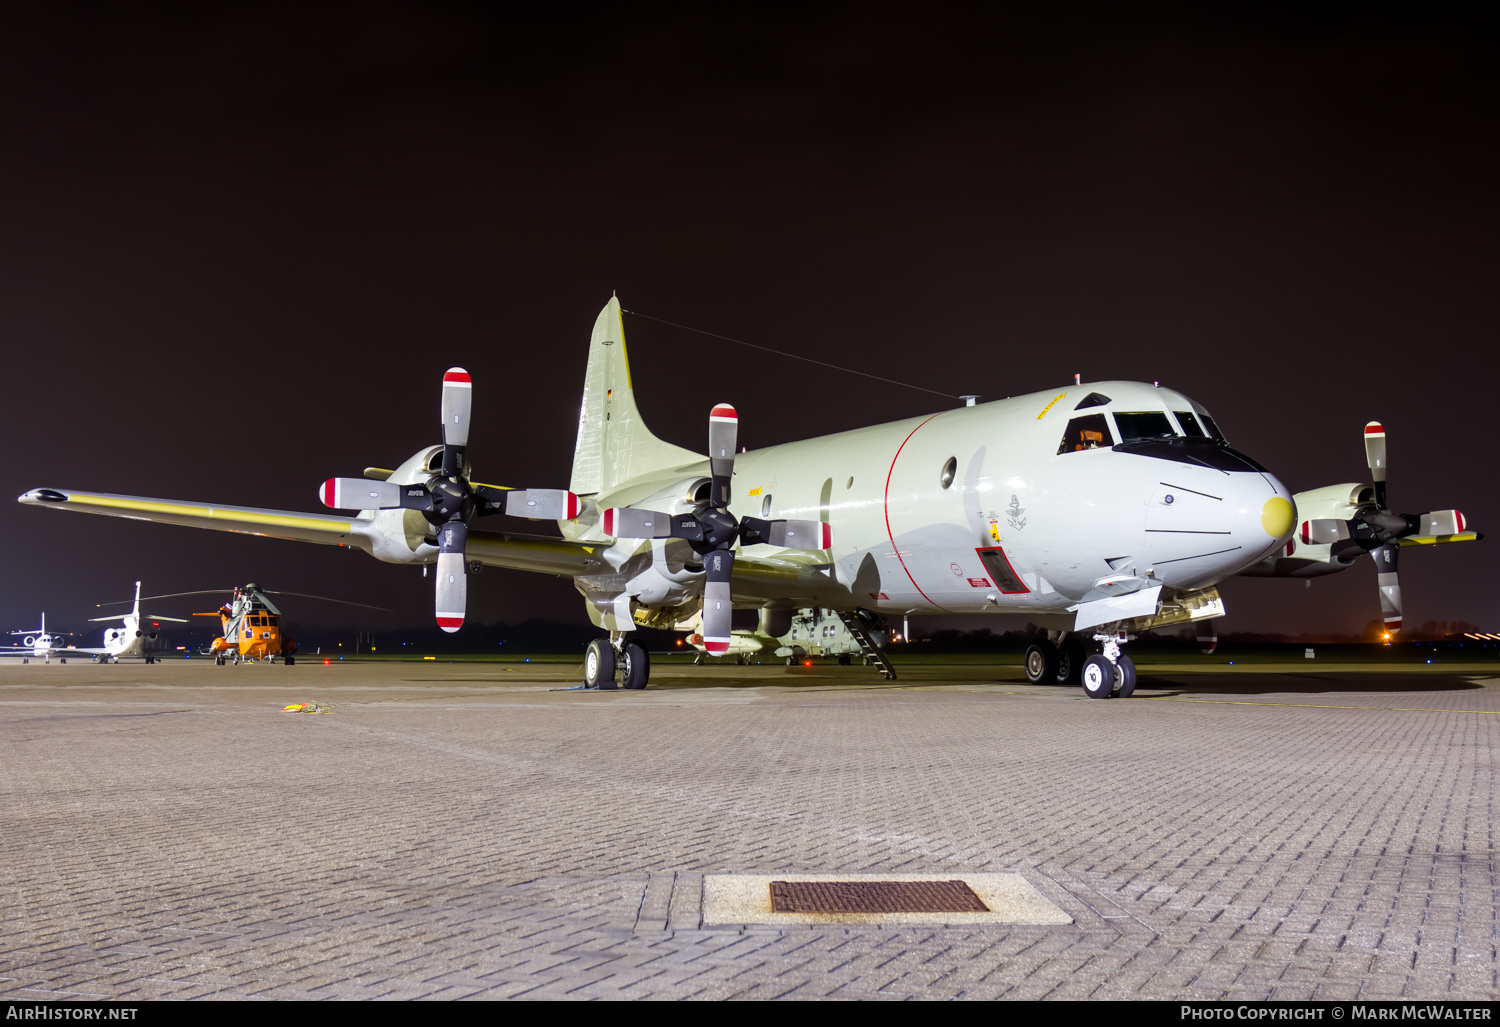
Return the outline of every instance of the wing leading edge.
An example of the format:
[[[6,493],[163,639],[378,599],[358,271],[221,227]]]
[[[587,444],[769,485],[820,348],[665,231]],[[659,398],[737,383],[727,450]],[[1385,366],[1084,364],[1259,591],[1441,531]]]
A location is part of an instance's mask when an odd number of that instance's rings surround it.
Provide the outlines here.
[[[373,520],[363,517],[350,518],[268,509],[210,504],[188,501],[54,489],[34,489],[17,498],[22,504],[145,521],[363,549],[373,553],[379,529]],[[608,571],[608,565],[601,555],[608,545],[547,537],[487,531],[471,531],[468,556],[484,565],[565,576]]]

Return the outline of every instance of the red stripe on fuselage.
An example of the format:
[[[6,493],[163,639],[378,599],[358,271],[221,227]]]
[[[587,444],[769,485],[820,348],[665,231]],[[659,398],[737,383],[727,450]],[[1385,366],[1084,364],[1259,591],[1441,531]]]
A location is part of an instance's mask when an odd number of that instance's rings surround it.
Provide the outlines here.
[[[940,610],[945,609],[930,599],[915,581],[900,554],[899,546],[895,544],[889,517],[889,488],[895,465],[904,446],[919,429],[939,415],[935,413],[925,420],[909,433],[897,450],[893,457],[887,477],[883,499],[884,512],[888,535],[893,545],[893,551],[907,576],[921,596],[932,605]]]

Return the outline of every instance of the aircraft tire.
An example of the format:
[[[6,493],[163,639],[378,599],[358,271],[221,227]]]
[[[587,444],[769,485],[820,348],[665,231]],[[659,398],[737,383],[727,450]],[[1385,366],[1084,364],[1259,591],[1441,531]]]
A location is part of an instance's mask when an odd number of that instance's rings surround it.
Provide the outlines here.
[[[594,639],[587,647],[585,653],[585,685],[590,688],[596,688],[604,690],[612,690],[616,688],[615,676],[616,658],[615,651],[606,639]]]
[[[290,666],[295,664],[295,656],[288,656],[284,658],[285,665]]]
[[[625,644],[622,651],[623,663],[623,688],[633,690],[646,689],[649,680],[650,668],[649,655],[646,649],[637,642],[632,641]]]
[[[852,662],[848,654],[841,654],[838,658],[838,665],[843,666],[850,666]]]
[[[1121,654],[1118,658],[1116,666],[1118,681],[1114,695],[1120,698],[1126,698],[1132,695],[1136,687],[1137,680],[1136,667],[1128,656]]]
[[[1082,687],[1089,698],[1109,698],[1113,692],[1117,679],[1116,667],[1104,655],[1096,654],[1088,657],[1084,662],[1081,672]]]
[[[1081,673],[1083,664],[1089,654],[1082,641],[1074,637],[1068,637],[1059,648],[1059,657],[1057,683],[1063,685],[1081,687]]]
[[[1043,640],[1028,646],[1023,659],[1023,666],[1028,682],[1034,684],[1051,684],[1057,680],[1059,656],[1057,648],[1053,643],[1047,640]]]

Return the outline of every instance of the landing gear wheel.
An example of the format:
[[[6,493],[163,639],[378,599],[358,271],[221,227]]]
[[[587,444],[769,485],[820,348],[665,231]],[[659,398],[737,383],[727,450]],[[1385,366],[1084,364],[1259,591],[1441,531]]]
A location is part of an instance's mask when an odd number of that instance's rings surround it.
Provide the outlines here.
[[[1027,681],[1033,684],[1051,684],[1056,681],[1058,673],[1058,649],[1052,642],[1044,640],[1030,645],[1024,654],[1023,664]]]
[[[290,666],[295,664],[295,657],[289,655],[284,658],[285,665]]]
[[[1057,683],[1061,685],[1080,686],[1082,667],[1088,655],[1087,651],[1082,642],[1075,638],[1070,637],[1060,645],[1057,678]]]
[[[616,688],[615,677],[616,657],[614,649],[606,639],[595,639],[586,647],[585,660],[585,685],[590,688],[612,690]]]
[[[848,654],[841,654],[838,658],[838,665],[843,666],[850,666],[852,662]]]
[[[798,661],[796,657],[792,656],[788,656],[785,661],[787,666],[796,666]]]
[[[1116,664],[1118,683],[1115,695],[1120,698],[1126,698],[1132,695],[1136,687],[1137,678],[1136,669],[1132,661],[1128,656],[1121,654],[1118,658]]]
[[[624,645],[622,653],[623,688],[637,690],[647,688],[650,670],[649,655],[646,649],[637,642],[631,641]]]
[[[1102,655],[1096,654],[1088,657],[1084,662],[1081,673],[1082,687],[1089,698],[1108,698],[1113,690],[1118,676],[1115,665]]]
[[[705,656],[702,652],[696,654],[693,660],[693,664],[696,666],[702,666],[705,662]]]

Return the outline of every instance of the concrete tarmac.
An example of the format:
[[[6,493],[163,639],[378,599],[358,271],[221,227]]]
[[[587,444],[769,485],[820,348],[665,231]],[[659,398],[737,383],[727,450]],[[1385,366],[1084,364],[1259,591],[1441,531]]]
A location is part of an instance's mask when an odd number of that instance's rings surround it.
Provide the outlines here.
[[[1026,686],[1015,667],[905,666],[891,685],[866,668],[657,666],[647,692],[554,691],[578,680],[570,664],[304,662],[294,667],[171,661],[158,665],[0,665],[0,994],[9,999],[298,998],[691,998],[1496,999],[1497,991],[1496,741],[1500,741],[1500,680],[1494,664],[1414,666],[1141,666],[1141,688],[1131,700],[1087,700],[1078,690]],[[1073,922],[1026,924],[715,924],[703,918],[704,874],[1019,874]],[[278,712],[299,701],[331,708],[324,716]]]

